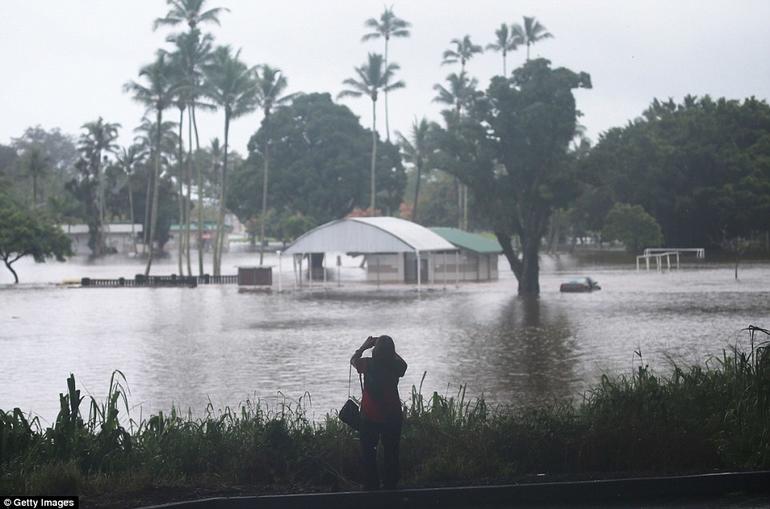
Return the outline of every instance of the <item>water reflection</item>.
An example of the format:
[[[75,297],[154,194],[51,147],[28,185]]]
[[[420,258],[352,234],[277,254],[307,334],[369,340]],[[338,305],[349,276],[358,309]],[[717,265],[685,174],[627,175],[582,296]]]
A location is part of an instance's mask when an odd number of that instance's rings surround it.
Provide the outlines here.
[[[637,272],[620,266],[585,266],[573,257],[563,256],[558,260],[544,259],[540,299],[517,298],[512,274],[503,271],[499,282],[426,289],[420,296],[413,291],[361,287],[271,294],[238,293],[235,287],[140,289],[64,289],[47,286],[0,290],[0,356],[5,362],[0,374],[0,409],[19,407],[40,413],[50,422],[58,409],[58,397],[70,372],[88,394],[103,398],[112,369],[121,369],[130,381],[132,404],[141,405],[145,415],[169,408],[172,404],[201,413],[210,399],[217,408],[255,397],[263,400],[312,394],[313,410],[318,417],[342,404],[347,396],[348,358],[368,335],[390,334],[409,365],[400,393],[405,397],[426,371],[424,392],[453,393],[465,383],[471,396],[483,393],[491,403],[531,404],[554,398],[576,397],[603,373],[629,373],[635,350],[641,349],[649,365],[666,371],[669,357],[681,363],[699,362],[736,340],[736,331],[751,323],[763,325],[770,300],[770,266],[747,266],[736,284],[730,267],[662,274]],[[134,274],[137,267],[46,265],[39,268],[68,272],[38,276],[48,282],[90,269],[88,276]],[[592,294],[559,294],[559,281],[582,269],[602,283],[603,290]]]

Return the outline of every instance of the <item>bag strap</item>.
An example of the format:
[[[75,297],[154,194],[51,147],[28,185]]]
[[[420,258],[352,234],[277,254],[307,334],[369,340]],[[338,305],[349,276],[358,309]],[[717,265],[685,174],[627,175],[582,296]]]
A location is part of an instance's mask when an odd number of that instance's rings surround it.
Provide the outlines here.
[[[349,364],[349,371],[348,392],[348,399],[350,399],[350,390],[352,375],[352,364]],[[362,379],[362,376],[359,372],[359,380],[361,388],[362,396],[363,398],[363,391],[364,391]]]

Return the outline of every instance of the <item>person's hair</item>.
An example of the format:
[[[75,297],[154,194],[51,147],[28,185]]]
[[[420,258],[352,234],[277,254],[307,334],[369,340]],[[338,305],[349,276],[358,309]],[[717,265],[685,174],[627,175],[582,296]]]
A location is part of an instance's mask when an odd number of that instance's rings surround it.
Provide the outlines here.
[[[384,335],[378,337],[372,352],[372,364],[366,374],[366,379],[367,385],[373,397],[378,400],[383,398],[385,387],[394,380],[392,373],[392,367],[395,356],[395,347],[393,339],[390,336]]]
[[[395,355],[395,347],[393,339],[389,336],[383,335],[377,338],[372,354],[373,359],[377,360],[386,361],[391,360]]]

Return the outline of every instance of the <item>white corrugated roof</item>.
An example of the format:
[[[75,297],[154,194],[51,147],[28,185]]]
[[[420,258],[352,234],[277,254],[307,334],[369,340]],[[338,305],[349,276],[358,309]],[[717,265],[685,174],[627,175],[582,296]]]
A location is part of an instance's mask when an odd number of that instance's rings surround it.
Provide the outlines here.
[[[117,234],[132,233],[132,224],[103,224],[103,230],[105,234]],[[85,234],[89,233],[89,228],[87,224],[69,224],[67,225],[61,225],[61,229],[66,233],[73,234]],[[134,224],[133,227],[135,233],[142,233],[143,229],[143,224]]]
[[[456,251],[456,247],[432,231],[415,223],[406,220],[390,217],[367,217],[365,218],[348,218],[330,222],[320,226],[302,235],[283,252],[287,254],[336,252],[355,253],[382,253],[424,251]]]

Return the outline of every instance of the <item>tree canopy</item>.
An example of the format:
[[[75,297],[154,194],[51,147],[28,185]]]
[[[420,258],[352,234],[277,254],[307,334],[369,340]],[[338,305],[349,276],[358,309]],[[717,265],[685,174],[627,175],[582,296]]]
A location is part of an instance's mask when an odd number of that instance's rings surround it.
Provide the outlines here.
[[[64,257],[72,254],[70,240],[58,226],[44,216],[26,208],[3,193],[0,193],[0,256],[8,270],[12,273],[15,283],[19,282],[18,276],[12,265],[20,259],[26,256],[31,256],[38,262],[44,262],[45,258],[53,256],[60,261],[64,261]]]
[[[727,238],[744,237],[770,230],[770,107],[766,102],[751,98],[741,101],[688,96],[682,103],[654,101],[642,116],[624,127],[611,129],[603,134],[584,162],[584,177],[597,191],[612,196],[606,206],[619,202],[642,205],[661,225],[667,246],[716,247]]]
[[[366,208],[368,201],[370,133],[360,125],[358,118],[346,107],[334,103],[329,94],[312,93],[296,97],[291,104],[277,108],[271,118],[270,137],[281,142],[273,144],[271,151],[271,210],[298,212],[318,224],[343,217],[356,207]],[[261,204],[253,198],[260,195],[263,168],[261,151],[263,146],[264,129],[260,128],[250,140],[248,160],[233,172],[229,193],[228,207],[243,221],[259,215]],[[378,140],[379,146],[376,173],[378,185],[378,202],[385,210],[397,211],[402,199],[406,179],[397,146]]]
[[[539,274],[538,255],[541,241],[554,208],[564,205],[576,195],[574,157],[569,151],[570,143],[576,134],[578,112],[572,90],[576,88],[591,88],[590,76],[585,73],[576,73],[565,68],[551,69],[549,60],[537,59],[528,62],[513,72],[512,78],[494,77],[485,95],[474,102],[468,115],[445,115],[447,127],[439,138],[442,159],[437,166],[455,175],[472,190],[479,211],[490,222],[519,283],[519,294],[539,294]],[[519,240],[520,252],[516,251],[511,241],[514,236]]]

